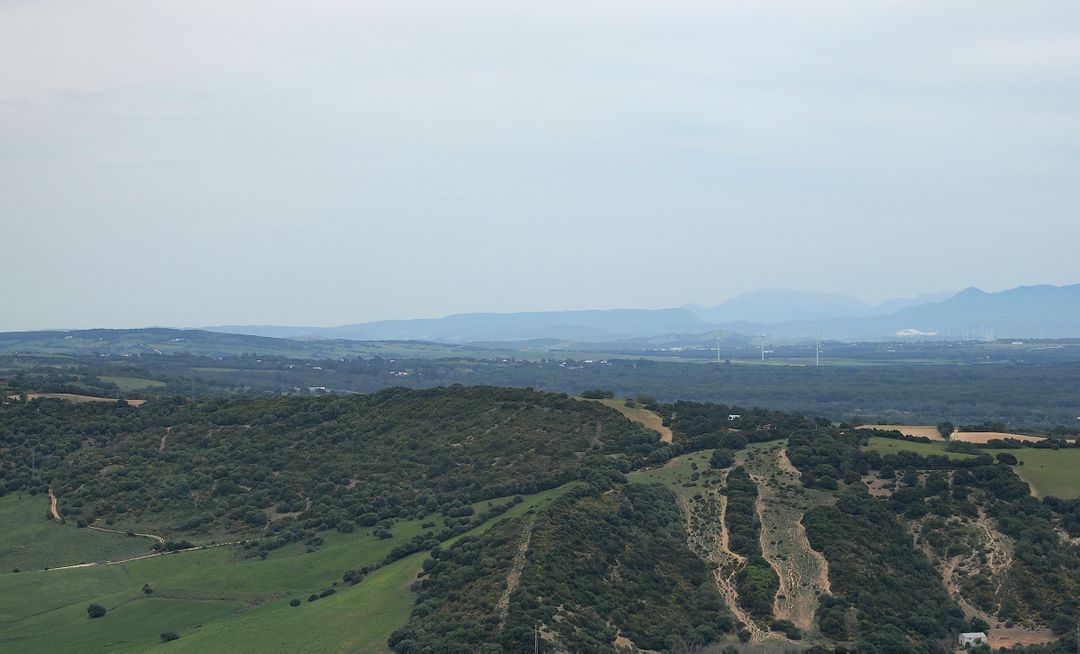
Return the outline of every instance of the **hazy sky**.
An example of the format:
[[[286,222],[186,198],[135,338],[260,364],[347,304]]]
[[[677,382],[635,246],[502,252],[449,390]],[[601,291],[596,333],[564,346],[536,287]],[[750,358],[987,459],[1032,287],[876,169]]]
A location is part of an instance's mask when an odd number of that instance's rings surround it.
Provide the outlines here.
[[[990,291],[1027,283],[1080,283],[1080,2],[668,2],[319,2],[0,0],[0,329],[246,323],[325,325],[464,312],[714,304],[748,290],[773,286],[846,293],[868,301],[975,285]]]

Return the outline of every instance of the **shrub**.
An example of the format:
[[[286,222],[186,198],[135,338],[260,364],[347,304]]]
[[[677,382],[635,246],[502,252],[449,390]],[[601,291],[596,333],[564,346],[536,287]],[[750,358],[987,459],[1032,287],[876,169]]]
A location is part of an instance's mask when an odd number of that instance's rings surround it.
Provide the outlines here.
[[[592,399],[613,399],[615,395],[613,391],[602,389],[589,389],[581,393],[581,398]]]
[[[178,640],[180,637],[178,633],[174,631],[165,631],[160,634],[160,642],[168,642]]]
[[[87,608],[87,612],[90,619],[99,618],[105,615],[107,611],[105,607],[95,603],[91,603]]]
[[[725,448],[719,448],[714,450],[710,458],[709,463],[712,468],[719,469],[729,468],[731,466],[735,463],[735,457],[732,450]]]
[[[300,606],[301,604],[301,600],[296,598],[290,600],[290,606],[295,607]]]

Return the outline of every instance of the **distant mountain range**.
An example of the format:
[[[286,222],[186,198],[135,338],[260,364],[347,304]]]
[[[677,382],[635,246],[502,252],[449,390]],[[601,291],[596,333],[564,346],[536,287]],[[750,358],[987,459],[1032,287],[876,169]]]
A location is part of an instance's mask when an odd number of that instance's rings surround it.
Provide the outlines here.
[[[888,301],[874,306],[846,296],[788,290],[765,290],[744,295],[712,307],[689,307],[653,310],[629,309],[508,313],[469,313],[433,319],[379,321],[334,327],[228,326],[208,327],[212,331],[296,339],[419,340],[452,343],[508,342],[544,339],[561,342],[607,343],[612,342],[699,342],[719,336],[726,341],[746,341],[746,337],[766,333],[773,340],[797,340],[817,337],[844,340],[888,340],[902,338],[958,339],[1011,338],[1080,338],[1080,284],[1065,286],[1024,286],[992,294],[973,288],[956,293],[942,293]]]
[[[564,341],[602,342],[640,337],[649,337],[667,334],[696,334],[712,330],[714,326],[687,308],[674,308],[657,310],[626,309],[509,313],[480,313],[458,314],[439,319],[389,320],[325,328],[312,327],[232,326],[208,327],[208,331],[214,331],[286,338],[325,338],[359,340],[422,340],[454,343],[472,342],[526,341],[536,339],[554,339]]]
[[[464,352],[522,348],[553,351],[601,351],[694,348],[708,347],[719,338],[724,347],[754,345],[763,333],[773,344],[794,343],[816,338],[846,341],[1080,338],[1080,286],[1026,286],[995,293],[970,288],[960,293],[895,300],[874,306],[844,296],[784,290],[759,291],[710,307],[459,314],[437,319],[379,321],[332,327],[276,326],[220,326],[197,330],[156,329],[0,332],[0,352],[110,354],[195,352],[215,356],[253,352],[299,357],[336,357],[380,354],[384,356],[447,355]]]
[[[892,313],[906,308],[947,299],[955,293],[949,292],[921,295],[913,298],[893,299],[878,305],[871,305],[849,296],[784,289],[767,289],[744,294],[712,307],[687,307],[709,322],[719,324],[735,322],[765,324],[776,324],[786,322],[824,320],[844,318],[865,318]]]

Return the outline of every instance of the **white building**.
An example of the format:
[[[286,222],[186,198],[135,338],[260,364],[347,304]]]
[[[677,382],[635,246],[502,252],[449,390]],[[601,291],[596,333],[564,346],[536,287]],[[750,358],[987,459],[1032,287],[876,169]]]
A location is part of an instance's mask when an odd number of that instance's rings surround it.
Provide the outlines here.
[[[985,644],[988,642],[987,635],[983,632],[967,632],[965,633],[961,633],[958,638],[958,644],[960,647],[964,647],[981,644]]]

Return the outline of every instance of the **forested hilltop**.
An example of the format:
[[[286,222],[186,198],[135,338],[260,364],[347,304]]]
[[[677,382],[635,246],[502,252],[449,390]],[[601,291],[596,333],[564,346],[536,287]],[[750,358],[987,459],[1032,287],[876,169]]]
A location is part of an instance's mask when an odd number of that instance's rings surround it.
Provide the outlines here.
[[[0,540],[0,648],[16,651],[310,651],[479,652],[690,652],[935,653],[952,650],[959,632],[985,631],[993,646],[1033,652],[1071,653],[1080,605],[1080,489],[1062,481],[1059,496],[1033,497],[1022,461],[1029,451],[1071,462],[1080,449],[937,443],[786,412],[693,401],[618,400],[599,390],[580,397],[523,389],[455,386],[422,390],[391,388],[368,395],[213,398],[155,397],[138,407],[121,402],[79,404],[46,398],[0,404],[0,513],[9,527]]]
[[[466,517],[465,507],[483,499],[538,492],[603,470],[639,466],[660,447],[654,434],[603,407],[557,395],[511,389],[453,387],[418,391],[390,389],[375,394],[317,398],[297,396],[263,400],[218,399],[194,402],[180,398],[155,400],[137,408],[121,405],[103,406],[40,400],[0,407],[1,491],[45,494],[50,487],[62,517],[76,523],[130,524],[168,534],[196,535],[216,531],[243,533],[264,529],[280,539],[324,529],[350,530],[438,512]]]

